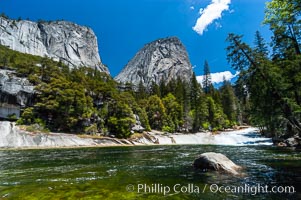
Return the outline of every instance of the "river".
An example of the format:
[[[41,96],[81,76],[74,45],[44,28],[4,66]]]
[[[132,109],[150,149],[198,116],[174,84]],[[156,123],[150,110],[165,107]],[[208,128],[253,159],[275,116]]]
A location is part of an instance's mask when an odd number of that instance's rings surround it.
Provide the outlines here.
[[[46,199],[149,199],[254,199],[301,199],[301,156],[299,151],[263,145],[246,145],[238,146],[216,145],[160,145],[156,146],[103,147],[67,149],[19,150],[0,150],[0,199],[16,199],[29,200],[37,199],[41,200]],[[222,153],[239,165],[244,166],[243,175],[235,176],[214,172],[203,172],[192,167],[192,162],[199,154],[212,151]],[[277,186],[281,193],[262,193],[255,190],[259,186],[271,188]],[[238,187],[250,188],[246,191],[238,193],[233,190]],[[284,192],[286,186],[293,187],[294,191]],[[225,186],[231,187],[232,192],[225,193]]]

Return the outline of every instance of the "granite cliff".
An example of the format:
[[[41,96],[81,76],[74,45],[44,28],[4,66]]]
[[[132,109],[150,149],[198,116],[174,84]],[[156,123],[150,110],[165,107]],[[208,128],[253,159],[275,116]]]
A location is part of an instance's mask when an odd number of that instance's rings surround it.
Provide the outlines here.
[[[97,39],[92,29],[69,22],[65,21],[59,21],[43,22],[45,21],[34,22],[26,20],[13,20],[1,17],[0,18],[0,44],[8,47],[13,50],[34,55],[43,56],[47,56],[57,61],[61,61],[70,66],[71,68],[77,66],[85,66],[95,68],[95,67],[104,72],[109,73],[107,67],[102,64],[99,54],[98,49]]]
[[[145,45],[129,62],[121,72],[115,78],[116,82],[125,83],[129,82],[137,86],[141,81],[146,87],[150,86],[154,82],[159,84],[161,80],[168,82],[179,77],[183,80],[189,81],[192,75],[192,67],[186,50],[183,44],[177,37],[166,38],[157,40]]]
[[[0,69],[0,118],[7,118],[10,116],[14,115],[18,118],[20,115],[20,109],[32,104],[32,100],[34,95],[34,86],[25,78],[17,77],[15,72],[11,70],[8,70]]]

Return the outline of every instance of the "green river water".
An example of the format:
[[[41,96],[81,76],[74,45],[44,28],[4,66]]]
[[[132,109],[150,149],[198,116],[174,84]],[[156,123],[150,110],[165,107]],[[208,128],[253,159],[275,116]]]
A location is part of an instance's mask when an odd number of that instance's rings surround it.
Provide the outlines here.
[[[116,200],[129,199],[211,199],[301,199],[301,155],[299,151],[267,146],[221,146],[199,145],[177,145],[173,146],[144,146],[122,147],[65,149],[27,150],[0,150],[0,199],[19,199],[23,200],[32,199],[44,200],[49,199],[112,199]],[[244,167],[243,175],[235,176],[213,172],[205,172],[192,168],[193,161],[199,154],[212,151],[222,153],[238,164]],[[267,185],[268,189],[277,186],[280,192],[274,193],[255,192],[255,188]],[[235,187],[249,187],[249,192],[234,192]],[[292,186],[294,190],[284,192],[284,186]],[[232,192],[226,193],[224,189],[229,186]],[[217,186],[223,190],[216,191]]]

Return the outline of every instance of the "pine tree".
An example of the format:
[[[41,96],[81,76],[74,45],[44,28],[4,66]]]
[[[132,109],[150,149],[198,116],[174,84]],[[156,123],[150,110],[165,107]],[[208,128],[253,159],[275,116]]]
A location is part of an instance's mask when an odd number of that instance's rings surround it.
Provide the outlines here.
[[[267,58],[268,56],[268,48],[266,43],[264,39],[258,30],[257,32],[256,30],[254,43],[255,45],[254,52],[258,54],[259,56]]]
[[[223,112],[224,112],[228,119],[231,123],[235,123],[237,120],[237,111],[238,113],[237,102],[236,97],[234,93],[233,87],[232,87],[230,82],[225,80],[225,78],[224,77],[223,85],[220,89],[221,97],[221,103],[223,108]]]
[[[140,81],[138,87],[136,94],[136,99],[138,100],[143,99],[147,97],[147,92],[145,86],[144,86],[142,81]]]
[[[201,87],[196,78],[196,76],[194,72],[193,73],[190,85],[190,106],[192,110],[196,108],[197,106],[197,101],[201,93]]]
[[[294,80],[298,80],[296,76],[287,76],[287,73],[292,69],[297,69],[290,64],[287,63],[291,63],[290,57],[280,59],[281,61],[277,58],[270,59],[258,50],[261,49],[259,44],[253,49],[241,41],[241,36],[237,36],[231,33],[228,38],[230,45],[227,49],[228,51],[228,58],[236,70],[241,70],[244,76],[240,76],[240,78],[245,84],[250,94],[252,121],[260,126],[264,126],[269,133],[275,136],[284,132],[284,130],[293,130],[300,134],[301,132],[301,127],[300,120],[297,113],[299,109],[301,110],[297,100],[299,91],[296,91],[295,87],[291,87]],[[287,127],[280,126],[287,123]],[[279,54],[280,58],[284,54]],[[286,63],[285,67],[282,65]],[[285,123],[283,119],[287,121]]]
[[[160,97],[162,98],[168,94],[168,91],[166,86],[166,82],[162,79],[159,84],[160,93]]]
[[[301,55],[300,43],[301,37],[300,39],[301,33],[301,22],[300,18],[301,14],[301,0],[273,0],[267,3],[265,12],[265,16],[264,23],[269,25],[270,29],[273,33],[273,44],[274,56],[279,58],[284,57],[296,55]]]
[[[204,72],[202,85],[204,90],[205,94],[209,94],[211,90],[212,85],[211,80],[210,68],[209,65],[207,61],[205,61],[204,68]]]
[[[160,97],[161,96],[160,89],[158,85],[158,84],[155,83],[157,82],[152,81],[149,93],[151,95],[156,95]]]

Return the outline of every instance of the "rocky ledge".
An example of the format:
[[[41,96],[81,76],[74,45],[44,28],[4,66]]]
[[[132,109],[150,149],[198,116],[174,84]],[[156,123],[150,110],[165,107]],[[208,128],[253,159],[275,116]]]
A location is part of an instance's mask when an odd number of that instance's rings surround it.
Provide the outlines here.
[[[34,96],[34,86],[27,80],[29,79],[17,77],[15,72],[11,70],[8,70],[0,69],[0,118],[8,118],[8,116],[14,115],[18,118],[20,114],[20,109],[26,106],[27,106],[31,105],[33,96]]]
[[[276,146],[283,147],[290,147],[298,149],[301,149],[301,138],[297,135],[290,137],[286,139],[282,138],[279,139],[273,138],[273,141]]]

